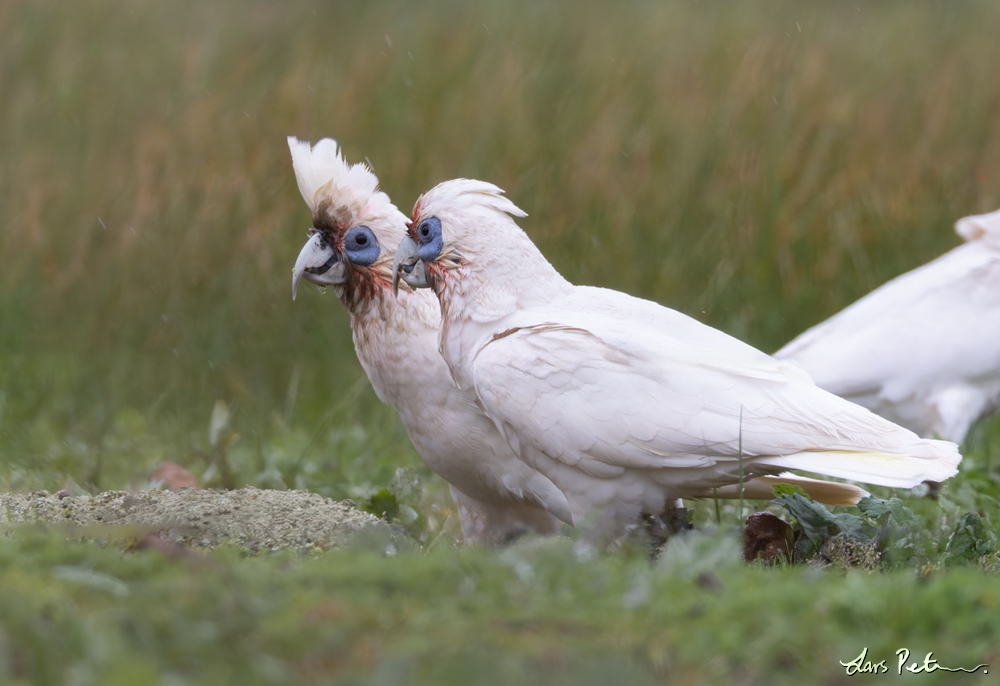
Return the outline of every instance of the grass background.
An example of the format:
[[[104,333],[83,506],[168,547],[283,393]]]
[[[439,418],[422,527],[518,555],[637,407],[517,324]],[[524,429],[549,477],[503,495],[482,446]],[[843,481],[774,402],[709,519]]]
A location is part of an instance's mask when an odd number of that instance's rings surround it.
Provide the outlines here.
[[[318,3],[11,0],[0,5],[0,489],[91,491],[145,487],[155,464],[176,460],[209,485],[307,488],[333,497],[365,498],[390,483],[401,466],[422,485],[411,502],[434,531],[457,532],[443,483],[421,465],[394,413],[376,400],[354,356],[347,316],[334,296],[308,288],[292,303],[289,272],[311,221],[294,183],[285,136],[338,138],[350,161],[369,159],[384,188],[406,213],[419,193],[444,179],[467,175],[495,182],[530,216],[520,223],[567,279],[647,296],[770,351],[891,278],[960,243],[950,227],[959,217],[1000,207],[1000,6],[990,2],[546,2]],[[625,556],[576,564],[574,554],[450,552],[447,545],[389,562],[359,551],[313,559],[213,557],[215,574],[192,575],[182,562],[58,544],[47,534],[0,538],[4,594],[0,599],[0,677],[19,683],[108,683],[134,669],[161,683],[219,683],[199,674],[252,683],[419,679],[468,683],[536,674],[679,681],[844,680],[836,660],[854,657],[869,636],[887,657],[907,640],[922,641],[947,665],[996,661],[996,620],[985,617],[1000,592],[994,573],[952,570],[926,583],[913,569],[871,576],[723,569],[721,593],[676,571]],[[912,503],[942,547],[962,510],[998,517],[996,465],[1000,433],[996,422],[977,428],[964,452],[963,474],[945,486],[942,504]],[[125,580],[126,595],[101,590],[102,576],[65,583],[54,570],[70,565]],[[466,602],[459,592],[471,566],[486,578]],[[214,408],[229,410],[220,440],[209,440]],[[651,590],[645,604],[622,603],[634,583]],[[523,581],[524,556],[538,583]]]

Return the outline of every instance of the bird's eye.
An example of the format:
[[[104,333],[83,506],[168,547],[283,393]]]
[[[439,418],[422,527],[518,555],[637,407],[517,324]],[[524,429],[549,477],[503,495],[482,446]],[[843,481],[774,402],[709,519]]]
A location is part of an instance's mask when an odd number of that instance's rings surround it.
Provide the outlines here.
[[[419,224],[418,229],[418,237],[421,244],[424,245],[431,243],[436,238],[441,237],[441,221],[436,217],[430,217]]]
[[[359,226],[351,229],[344,237],[344,249],[350,262],[358,266],[369,266],[377,260],[380,252],[377,239],[371,229],[365,226]]]

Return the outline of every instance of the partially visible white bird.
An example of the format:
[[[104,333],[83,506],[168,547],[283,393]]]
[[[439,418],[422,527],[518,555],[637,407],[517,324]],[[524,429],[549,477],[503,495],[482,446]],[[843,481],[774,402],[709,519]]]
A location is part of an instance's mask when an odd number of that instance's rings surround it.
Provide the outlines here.
[[[450,484],[466,543],[496,543],[528,527],[547,534],[557,531],[560,521],[550,512],[562,509],[562,495],[549,480],[518,459],[491,423],[455,386],[437,349],[440,309],[432,293],[404,290],[393,298],[390,267],[394,250],[405,233],[407,219],[380,190],[376,176],[364,164],[347,165],[333,139],[323,139],[314,146],[290,136],[288,141],[299,188],[313,215],[315,229],[302,249],[293,270],[293,299],[300,279],[332,287],[350,312],[356,354],[379,398],[397,410],[420,457]]]
[[[803,372],[678,312],[612,290],[572,285],[558,273],[508,215],[525,216],[495,185],[463,179],[442,183],[417,200],[408,236],[398,245],[392,274],[413,287],[432,287],[443,309],[440,349],[455,381],[494,422],[520,459],[550,480],[564,497],[566,509],[557,515],[575,524],[595,510],[617,531],[645,515],[656,515],[677,498],[695,497],[738,482],[741,470],[752,477],[793,468],[890,487],[912,487],[925,480],[944,480],[955,474],[961,458],[954,443],[926,440],[816,386]]]
[[[974,421],[997,410],[1000,399],[1000,210],[990,214],[966,217],[956,223],[956,232],[967,242],[931,262],[894,279],[827,320],[801,334],[774,355],[803,367],[820,387],[863,406],[926,437],[939,437],[961,444]]]

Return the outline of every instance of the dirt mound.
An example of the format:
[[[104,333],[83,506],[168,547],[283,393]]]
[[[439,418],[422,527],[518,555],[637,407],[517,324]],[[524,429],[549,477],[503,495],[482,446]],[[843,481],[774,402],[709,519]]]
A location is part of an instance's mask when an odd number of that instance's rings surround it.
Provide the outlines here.
[[[393,553],[400,539],[385,522],[360,510],[350,501],[335,501],[317,494],[300,491],[261,490],[249,487],[231,491],[182,489],[178,491],[107,492],[92,496],[72,496],[41,491],[30,494],[0,493],[0,524],[41,523],[65,527],[70,536],[95,539],[142,538],[149,535],[200,548],[211,548],[221,544],[234,544],[248,547],[251,551],[285,549],[309,550],[341,547],[360,540],[363,544],[375,544]]]

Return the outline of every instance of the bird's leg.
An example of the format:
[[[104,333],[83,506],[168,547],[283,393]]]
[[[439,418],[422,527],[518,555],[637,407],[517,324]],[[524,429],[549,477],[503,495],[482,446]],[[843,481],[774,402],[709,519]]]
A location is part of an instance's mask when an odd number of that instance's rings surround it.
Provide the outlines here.
[[[689,519],[689,510],[683,507],[683,503],[678,499],[658,515],[643,514],[642,516],[648,537],[650,554],[655,561],[665,548],[667,541],[673,536],[694,528]]]

